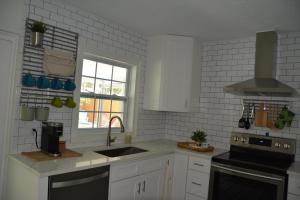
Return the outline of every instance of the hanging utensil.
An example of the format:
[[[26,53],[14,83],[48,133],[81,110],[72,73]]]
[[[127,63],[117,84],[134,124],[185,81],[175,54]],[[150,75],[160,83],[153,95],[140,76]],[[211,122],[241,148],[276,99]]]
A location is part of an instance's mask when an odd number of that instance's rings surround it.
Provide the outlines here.
[[[272,104],[270,104],[269,107],[269,111],[267,113],[267,126],[268,128],[272,128],[273,127],[273,123],[274,109]]]
[[[256,104],[252,103],[251,108],[250,121],[250,122],[252,126],[255,120],[255,105]]]
[[[243,106],[242,115],[238,123],[238,127],[240,128],[244,128],[245,127],[245,123],[246,121],[244,117],[244,112],[245,108],[243,104]]]
[[[267,113],[264,106],[264,103],[260,103],[259,109],[256,114],[255,121],[255,126],[258,127],[266,127],[267,121]]]
[[[249,129],[251,125],[250,124],[249,116],[250,112],[250,104],[248,104],[247,118],[247,119],[245,123],[245,129],[249,130],[247,129]]]

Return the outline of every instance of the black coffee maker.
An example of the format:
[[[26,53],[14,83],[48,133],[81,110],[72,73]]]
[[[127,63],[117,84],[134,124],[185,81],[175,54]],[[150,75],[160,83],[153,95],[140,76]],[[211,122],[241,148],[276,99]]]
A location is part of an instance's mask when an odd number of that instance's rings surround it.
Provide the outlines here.
[[[61,154],[59,150],[59,137],[62,136],[63,132],[63,123],[53,122],[42,122],[42,127],[41,146],[41,150],[51,156],[56,157],[60,156]]]

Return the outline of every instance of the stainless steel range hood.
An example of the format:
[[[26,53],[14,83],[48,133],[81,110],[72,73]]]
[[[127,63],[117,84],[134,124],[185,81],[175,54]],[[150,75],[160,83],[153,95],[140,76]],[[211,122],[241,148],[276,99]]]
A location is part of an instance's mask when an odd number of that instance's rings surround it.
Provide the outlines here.
[[[224,92],[231,93],[238,95],[251,96],[268,96],[289,97],[296,96],[297,94],[296,90],[289,86],[275,79],[276,74],[275,63],[276,59],[277,39],[277,35],[275,31],[271,31],[267,32],[261,32],[256,34],[256,38],[255,71],[255,78],[241,82],[224,87]]]

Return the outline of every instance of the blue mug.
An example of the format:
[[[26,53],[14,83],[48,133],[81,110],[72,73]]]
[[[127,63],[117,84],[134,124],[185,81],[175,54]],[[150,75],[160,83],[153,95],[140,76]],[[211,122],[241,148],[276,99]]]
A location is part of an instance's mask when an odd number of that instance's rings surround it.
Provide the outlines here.
[[[55,90],[59,90],[63,88],[63,84],[62,81],[57,78],[55,78],[51,81],[50,88]]]
[[[32,87],[36,86],[36,79],[29,73],[25,74],[22,78],[22,85],[28,87]]]
[[[76,85],[75,85],[74,81],[73,81],[69,79],[64,83],[64,89],[67,91],[74,91],[76,89]]]
[[[48,79],[44,76],[40,76],[37,81],[37,87],[40,89],[45,89],[49,88],[49,86],[50,84]]]

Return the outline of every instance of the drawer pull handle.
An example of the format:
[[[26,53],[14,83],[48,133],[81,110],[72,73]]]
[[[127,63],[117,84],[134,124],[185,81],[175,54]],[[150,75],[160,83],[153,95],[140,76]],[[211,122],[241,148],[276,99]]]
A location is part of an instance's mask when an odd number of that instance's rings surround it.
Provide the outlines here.
[[[138,183],[138,191],[137,191],[139,195],[141,192],[141,183]]]
[[[203,164],[195,163],[193,164],[201,167],[205,166]]]
[[[143,181],[143,192],[147,191],[146,190],[145,187],[146,189],[146,183],[147,182]]]
[[[194,182],[191,183],[198,186],[202,186],[202,184]]]

